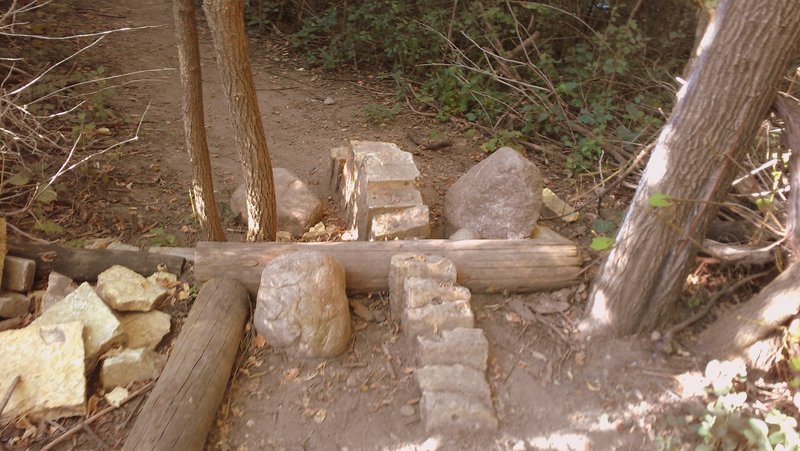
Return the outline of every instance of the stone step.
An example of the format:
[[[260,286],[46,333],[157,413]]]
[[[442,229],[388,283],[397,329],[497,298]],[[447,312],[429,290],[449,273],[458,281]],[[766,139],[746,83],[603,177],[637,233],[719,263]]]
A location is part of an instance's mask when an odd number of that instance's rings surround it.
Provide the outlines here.
[[[455,283],[457,275],[455,266],[452,261],[444,257],[436,255],[425,255],[405,252],[393,255],[390,262],[390,267],[388,276],[389,280],[390,302],[391,312],[395,319],[402,318],[404,307],[403,300],[406,279],[410,277],[418,277],[429,278],[439,282]]]
[[[458,328],[472,328],[474,324],[474,316],[468,301],[454,301],[437,304],[433,304],[417,308],[410,308],[405,310],[402,321],[402,327],[410,348],[417,345],[417,336],[433,336],[443,331]]]
[[[488,342],[482,330],[477,328],[456,328],[451,330],[444,330],[439,337],[417,337],[418,343],[417,362],[419,366],[434,365],[463,365],[485,373],[487,367],[488,353]]]

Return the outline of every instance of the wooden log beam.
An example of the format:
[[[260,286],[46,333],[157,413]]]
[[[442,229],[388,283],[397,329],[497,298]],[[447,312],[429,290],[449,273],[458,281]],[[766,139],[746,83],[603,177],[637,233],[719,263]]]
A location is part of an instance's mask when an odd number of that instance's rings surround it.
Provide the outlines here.
[[[142,409],[124,445],[123,450],[153,450],[202,449],[224,396],[242,337],[250,306],[248,294],[242,285],[230,279],[211,279],[202,287],[186,320],[165,367],[153,390]]]
[[[63,274],[77,281],[85,281],[94,282],[99,274],[114,265],[122,265],[146,277],[155,272],[160,264],[165,264],[170,272],[180,275],[184,264],[184,258],[176,256],[134,251],[103,249],[81,249],[52,245],[9,242],[8,251],[10,255],[36,260],[36,278],[45,278],[52,270]]]
[[[577,245],[544,227],[533,240],[403,240],[370,242],[269,243],[229,243],[199,242],[196,248],[194,272],[197,280],[202,281],[215,277],[229,277],[242,283],[252,295],[256,295],[264,266],[275,258],[287,252],[313,251],[334,257],[344,265],[346,272],[346,285],[349,293],[388,291],[388,275],[391,256],[401,251],[444,256],[456,263],[458,283],[476,292],[501,291],[522,292],[560,288],[576,283],[581,267],[582,259]]]
[[[749,300],[726,312],[721,316],[698,336],[698,350],[703,354],[714,357],[730,357],[740,353],[749,346],[770,334],[773,330],[787,321],[800,310],[800,263],[794,263],[758,293]]]

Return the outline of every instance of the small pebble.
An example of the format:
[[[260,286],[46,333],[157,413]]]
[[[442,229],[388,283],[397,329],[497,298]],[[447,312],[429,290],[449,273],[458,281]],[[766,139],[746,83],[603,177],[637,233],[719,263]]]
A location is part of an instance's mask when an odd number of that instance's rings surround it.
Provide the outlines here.
[[[406,417],[409,417],[414,415],[415,414],[415,410],[413,406],[409,405],[405,405],[400,408],[400,414]]]
[[[372,315],[375,322],[381,323],[385,321],[386,319],[386,315],[382,310],[378,309],[372,311]]]
[[[246,425],[248,428],[252,428],[255,424],[255,421],[253,419],[249,419],[248,421],[247,419]]]
[[[325,106],[326,105],[331,105],[336,104],[336,100],[331,97],[326,97],[323,102]]]

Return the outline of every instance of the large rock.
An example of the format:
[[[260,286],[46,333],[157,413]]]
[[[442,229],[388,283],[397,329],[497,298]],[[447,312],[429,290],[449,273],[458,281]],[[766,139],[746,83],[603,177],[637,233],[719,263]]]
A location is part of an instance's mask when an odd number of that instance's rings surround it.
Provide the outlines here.
[[[449,227],[454,230],[465,227],[475,231],[482,237],[488,239],[518,239],[529,238],[537,223],[542,206],[542,194],[543,184],[540,172],[535,165],[513,149],[505,147],[500,149],[465,173],[448,191],[445,201],[445,214]]]
[[[277,216],[277,226],[278,230],[290,232],[294,238],[300,238],[312,226],[321,220],[323,213],[322,202],[305,183],[289,170],[282,168],[273,168],[273,174],[275,189]],[[246,201],[246,187],[243,183],[234,192],[231,198],[231,209],[245,223],[248,219]]]
[[[126,386],[133,382],[148,380],[157,378],[160,374],[167,360],[166,356],[145,348],[137,349],[124,349],[118,354],[104,360],[102,368],[100,372],[100,380],[103,387],[109,389],[119,386]]]
[[[101,353],[122,342],[124,338],[123,330],[119,321],[105,302],[99,297],[89,283],[84,283],[60,302],[53,305],[31,324],[38,326],[60,324],[75,321],[80,321],[85,325],[84,342],[87,360],[91,367]]]
[[[0,417],[0,424],[13,419],[18,415],[26,414],[29,420],[36,421],[49,420],[85,414],[86,383],[84,362],[83,323],[76,321],[59,324],[32,324],[23,329],[0,332],[0,389],[4,394],[14,378],[20,375],[20,379]]]
[[[98,275],[97,292],[106,303],[118,311],[151,311],[157,303],[163,300],[169,294],[167,289],[147,279],[130,269],[120,265],[115,265]]]
[[[268,264],[263,270],[254,317],[255,328],[261,334],[266,336],[272,345],[287,348],[290,353],[310,357],[335,357],[346,350],[351,334],[349,306],[345,291],[345,275],[343,266],[332,257],[310,252],[300,252],[281,255]]]

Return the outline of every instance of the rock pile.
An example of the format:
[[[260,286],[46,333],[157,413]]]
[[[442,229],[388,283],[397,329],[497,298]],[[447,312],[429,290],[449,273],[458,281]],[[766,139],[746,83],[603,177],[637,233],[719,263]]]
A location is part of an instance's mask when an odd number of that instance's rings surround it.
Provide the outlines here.
[[[31,310],[28,296],[19,294],[26,301],[24,312],[40,310],[41,314],[26,327],[0,333],[0,388],[7,389],[18,376],[18,381],[5,408],[1,413],[0,420],[5,422],[23,414],[35,421],[85,414],[87,377],[98,364],[102,365],[98,376],[104,389],[126,386],[132,382],[157,378],[167,358],[154,350],[170,329],[170,315],[155,309],[177,282],[176,275],[160,272],[146,278],[122,266],[114,266],[100,274],[96,288],[84,283],[76,287],[71,278],[51,272],[47,291],[38,294],[42,302]]]

